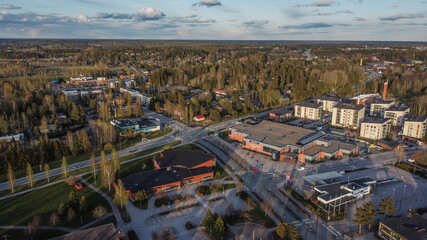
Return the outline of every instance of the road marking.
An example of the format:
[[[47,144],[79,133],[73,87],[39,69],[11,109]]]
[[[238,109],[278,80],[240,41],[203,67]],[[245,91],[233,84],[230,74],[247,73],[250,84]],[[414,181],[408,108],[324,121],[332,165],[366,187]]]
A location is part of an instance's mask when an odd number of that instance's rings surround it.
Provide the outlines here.
[[[332,226],[327,226],[326,224],[322,224],[322,226],[328,230],[330,232],[337,237],[340,236],[342,236],[341,232],[340,232],[337,230]]]

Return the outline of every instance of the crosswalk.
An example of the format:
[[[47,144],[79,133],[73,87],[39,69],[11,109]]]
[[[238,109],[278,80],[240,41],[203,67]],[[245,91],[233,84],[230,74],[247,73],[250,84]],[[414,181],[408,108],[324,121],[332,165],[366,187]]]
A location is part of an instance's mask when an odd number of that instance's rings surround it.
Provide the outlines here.
[[[335,236],[337,237],[342,236],[342,233],[335,229],[333,226],[329,225],[329,226],[325,224],[323,224],[321,225],[325,228]]]
[[[309,225],[311,228],[313,223],[314,223],[311,219],[307,218],[305,219],[298,221],[300,220],[296,220],[289,222],[287,223],[289,224],[293,224],[296,228],[300,228],[303,227],[304,224]]]

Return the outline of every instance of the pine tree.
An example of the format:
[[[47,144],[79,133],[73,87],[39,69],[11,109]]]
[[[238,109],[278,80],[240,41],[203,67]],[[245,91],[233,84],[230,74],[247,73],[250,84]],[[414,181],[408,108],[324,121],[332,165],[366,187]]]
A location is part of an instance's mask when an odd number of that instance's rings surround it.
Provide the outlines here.
[[[26,167],[27,181],[31,188],[33,187],[34,178],[33,171],[31,164],[28,161]]]
[[[365,203],[364,206],[367,219],[367,221],[369,232],[371,228],[371,227],[374,222],[375,219],[377,215],[377,210],[376,212],[375,207],[372,201]]]
[[[209,208],[206,212],[204,217],[202,221],[202,226],[206,228],[205,229],[209,236],[212,232],[212,230],[214,223],[214,219],[212,213],[210,209]]]
[[[225,225],[221,217],[222,216],[218,216],[213,227],[213,233],[212,231],[213,238],[217,240],[221,240],[225,239]]]
[[[50,181],[51,171],[49,165],[46,163],[44,166],[44,170],[45,176],[47,180],[48,184]]]
[[[362,225],[367,224],[368,222],[367,214],[366,210],[364,206],[356,208],[356,212],[353,219],[352,218],[353,223],[358,224],[359,226],[359,236],[361,233],[361,229]]]
[[[297,230],[297,229],[293,223],[289,225],[287,229],[287,236],[289,240],[296,240],[300,239],[300,236],[298,231]]]
[[[68,166],[67,161],[65,157],[65,155],[62,159],[61,168],[65,179],[66,177],[67,179],[68,170]]]
[[[282,239],[287,239],[288,235],[287,236],[288,230],[288,224],[286,222],[283,222],[279,223],[276,229],[276,232],[278,236]]]
[[[379,213],[381,214],[385,214],[387,218],[388,217],[392,216],[396,213],[396,209],[394,206],[395,202],[393,200],[390,196],[387,196],[387,197],[383,199],[379,206]]]
[[[128,203],[129,196],[124,186],[123,182],[119,179],[118,182],[116,192],[113,199],[115,204],[121,206],[121,209],[123,209],[123,205]]]
[[[7,166],[7,176],[9,189],[10,189],[13,194],[14,192],[15,182],[15,178],[14,173],[12,167],[10,163],[8,163]]]

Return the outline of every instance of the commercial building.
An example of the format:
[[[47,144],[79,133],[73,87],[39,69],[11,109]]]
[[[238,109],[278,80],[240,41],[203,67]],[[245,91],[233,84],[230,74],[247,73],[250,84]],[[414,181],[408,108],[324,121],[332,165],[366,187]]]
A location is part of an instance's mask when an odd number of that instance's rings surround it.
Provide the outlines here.
[[[399,105],[397,106],[393,106],[389,108],[384,111],[384,118],[387,118],[392,119],[392,125],[395,126],[399,126],[399,127],[403,125],[403,121],[406,115],[408,115],[410,111],[410,107],[408,106],[403,105]]]
[[[416,240],[427,239],[427,219],[424,218],[418,215],[412,215],[408,216],[390,219],[380,222],[378,233],[381,239],[388,240]]]
[[[320,96],[313,101],[316,103],[321,103],[322,105],[322,110],[328,112],[332,112],[333,110],[333,106],[335,106],[339,101],[340,103],[341,99],[342,98],[336,97],[325,95],[321,95],[323,96]]]
[[[80,75],[76,77],[70,77],[70,82],[71,84],[80,85],[106,85],[107,83],[106,78],[104,77],[99,77],[95,79],[92,77],[85,76],[81,75]]]
[[[357,129],[359,126],[360,120],[364,118],[365,111],[365,107],[362,105],[346,103],[339,103],[333,107],[332,118],[332,120],[331,125],[334,126],[346,128]]]
[[[404,121],[404,124],[402,134],[405,137],[413,138],[418,139],[423,139],[427,134],[427,117],[425,116],[418,117],[412,116],[407,116]]]
[[[276,109],[269,113],[269,118],[271,121],[278,122],[283,122],[292,118],[293,111],[285,108],[280,108],[282,109]]]
[[[154,122],[156,121],[152,119],[143,118],[140,118],[136,119],[131,119],[113,120],[109,123],[117,127],[121,130],[132,129],[136,131],[137,132],[151,132],[160,130],[160,125]]]
[[[155,169],[150,171],[146,171],[130,175],[123,179],[122,180],[125,188],[128,193],[131,200],[133,201],[138,191],[144,190],[148,195],[159,192],[169,191],[181,188],[184,185],[209,180],[214,178],[214,171],[213,169],[216,165],[216,159],[214,155],[204,153],[200,151],[178,150],[179,151],[169,150],[165,150],[160,157],[153,160],[154,162]],[[117,186],[115,182],[115,187],[117,190]]]
[[[373,116],[380,117],[384,117],[384,114],[385,110],[391,107],[395,104],[395,100],[381,100],[379,101],[378,101],[371,103],[370,110],[370,115]]]
[[[301,118],[305,118],[313,120],[319,120],[323,118],[323,114],[322,105],[321,103],[314,103],[303,102],[296,104],[294,107],[294,113],[295,117]]]
[[[367,117],[361,120],[360,132],[360,136],[362,137],[376,140],[385,138],[389,135],[391,127],[392,119],[373,117]]]
[[[252,121],[252,120],[230,128],[230,132],[229,137],[242,143],[244,149],[246,149],[270,156],[277,161],[285,159],[295,159],[301,161],[311,162],[325,158],[332,158],[341,156],[344,154],[355,154],[359,151],[356,145],[344,143],[339,141],[324,138],[325,133],[321,131],[316,131],[268,121]]]
[[[317,204],[324,209],[329,212],[334,212],[342,210],[340,209],[345,209],[346,205],[351,203],[358,199],[362,198],[364,195],[369,194],[372,188],[371,184],[372,185],[376,183],[376,181],[369,177],[365,177],[352,180],[317,186],[314,187],[315,193],[316,198],[317,196]]]
[[[354,104],[365,104],[375,100],[376,99],[381,96],[377,93],[373,93],[375,94],[363,94],[359,95],[349,98],[350,102]]]

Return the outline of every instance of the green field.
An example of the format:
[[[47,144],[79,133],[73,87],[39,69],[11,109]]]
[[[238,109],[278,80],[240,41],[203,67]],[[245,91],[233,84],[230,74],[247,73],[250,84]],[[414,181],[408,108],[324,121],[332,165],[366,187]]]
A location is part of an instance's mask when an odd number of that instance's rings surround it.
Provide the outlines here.
[[[65,219],[63,216],[57,226],[61,226],[75,228],[88,223],[96,219],[92,215],[92,210],[98,205],[104,206],[111,213],[111,209],[107,201],[101,196],[86,186],[80,190],[76,190],[76,188],[65,183],[59,183],[54,185],[0,201],[0,213],[1,211],[0,225],[26,225],[31,222],[34,216],[39,216],[41,220],[40,226],[47,226],[51,214],[56,211],[61,202],[67,205],[70,192],[75,191],[77,198],[79,199],[83,196],[85,196],[88,207],[88,211],[82,213],[76,212],[75,218],[70,222]],[[6,230],[0,230],[0,236],[2,236]],[[79,221],[82,220],[83,224]]]

